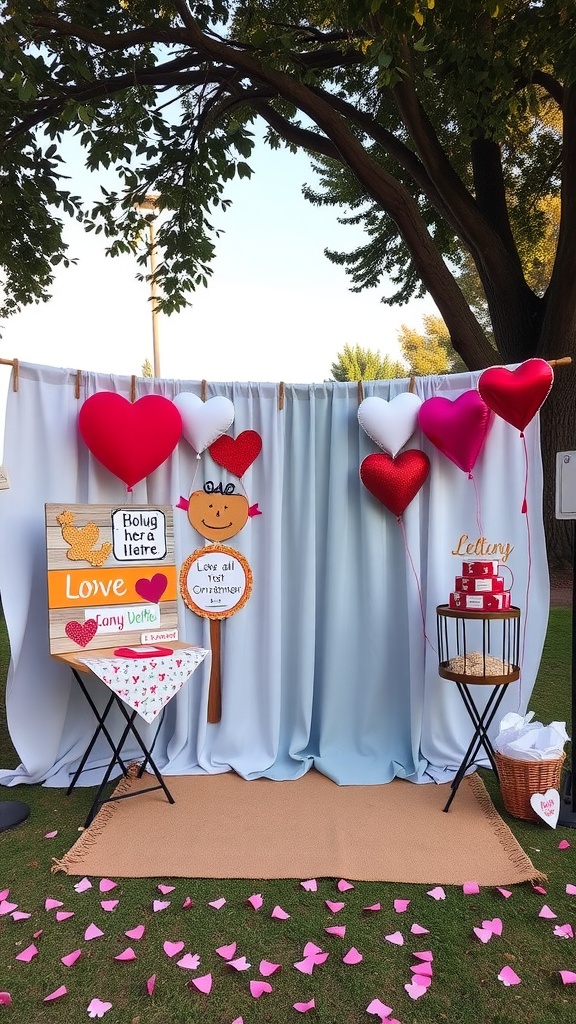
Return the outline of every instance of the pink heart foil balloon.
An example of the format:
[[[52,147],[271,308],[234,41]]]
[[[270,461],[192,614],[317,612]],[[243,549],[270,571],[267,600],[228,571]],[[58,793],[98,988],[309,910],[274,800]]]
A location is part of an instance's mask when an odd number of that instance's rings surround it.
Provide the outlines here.
[[[431,398],[422,403],[418,413],[418,423],[425,436],[447,457],[466,473],[471,472],[485,442],[492,419],[490,410],[480,394],[473,389],[461,395],[453,401],[440,396]]]

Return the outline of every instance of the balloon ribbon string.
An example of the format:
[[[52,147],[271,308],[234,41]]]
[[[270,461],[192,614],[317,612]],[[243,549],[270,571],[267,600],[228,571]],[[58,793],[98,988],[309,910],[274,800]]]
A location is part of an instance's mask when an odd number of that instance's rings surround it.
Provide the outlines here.
[[[479,532],[479,536],[483,536],[483,532],[481,518],[480,500],[479,493],[476,481],[471,471],[469,473],[469,479],[472,480],[474,488],[476,501],[476,520]]]
[[[433,652],[436,654],[436,650],[427,635],[425,627],[425,615],[422,592],[420,582],[417,574],[414,565],[407,541],[404,523],[402,518],[400,515],[397,520],[402,532],[405,548],[414,577],[416,582],[419,600],[422,623],[423,633],[425,640],[430,646]]]
[[[523,442],[524,454],[525,471],[524,482],[524,490],[522,506],[521,510],[522,514],[527,514],[527,494],[528,472],[528,456],[525,436],[522,430],[520,436]]]
[[[527,575],[524,618],[523,632],[522,637],[522,648],[520,661],[521,671],[524,664],[526,643],[531,575],[531,563],[532,559],[531,550],[531,535],[527,504],[528,456],[526,441],[523,431],[521,435],[523,443],[525,462],[525,472],[524,495],[522,510],[526,517],[527,549]],[[519,686],[518,709],[520,709],[522,702],[522,670],[521,672]]]

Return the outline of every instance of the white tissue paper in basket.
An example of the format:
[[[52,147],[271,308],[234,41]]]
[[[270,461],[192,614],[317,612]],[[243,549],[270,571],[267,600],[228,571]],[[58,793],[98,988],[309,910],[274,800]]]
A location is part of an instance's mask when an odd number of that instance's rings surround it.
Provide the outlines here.
[[[555,760],[562,756],[564,743],[569,739],[564,722],[553,722],[548,726],[532,721],[535,712],[530,712],[524,717],[514,713],[507,714],[500,723],[499,732],[493,743],[494,749],[504,755],[514,759],[526,761]]]

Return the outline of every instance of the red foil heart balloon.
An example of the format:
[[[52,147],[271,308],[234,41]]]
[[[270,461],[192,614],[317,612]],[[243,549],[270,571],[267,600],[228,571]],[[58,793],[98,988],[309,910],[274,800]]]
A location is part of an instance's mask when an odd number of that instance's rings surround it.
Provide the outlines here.
[[[221,435],[209,448],[209,452],[214,461],[236,476],[241,477],[260,454],[262,443],[260,435],[255,430],[244,430],[235,439],[227,435]]]
[[[87,399],[80,410],[78,421],[80,434],[94,457],[115,475],[125,482],[129,489],[156,469],[168,458],[176,446],[182,434],[182,418],[176,406],[167,398],[157,395],[148,395],[133,403],[115,392],[99,392]]]
[[[503,419],[522,432],[538,411],[550,392],[554,378],[552,367],[544,359],[533,358],[524,362],[514,370],[499,366],[489,368],[483,371],[478,380],[478,390],[482,398],[488,406]]]
[[[430,463],[426,454],[418,450],[408,450],[394,458],[384,453],[375,453],[366,457],[361,464],[360,475],[362,481],[369,491],[397,517],[400,517],[421,488],[429,475]]]

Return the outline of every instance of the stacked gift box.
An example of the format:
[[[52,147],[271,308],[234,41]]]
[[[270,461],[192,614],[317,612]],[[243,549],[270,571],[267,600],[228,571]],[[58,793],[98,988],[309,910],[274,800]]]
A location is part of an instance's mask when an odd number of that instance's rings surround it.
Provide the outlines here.
[[[494,612],[509,609],[511,605],[510,591],[504,588],[504,578],[497,574],[500,567],[498,561],[464,561],[462,565],[462,575],[455,578],[455,591],[450,594],[449,606],[454,609],[465,610]]]

